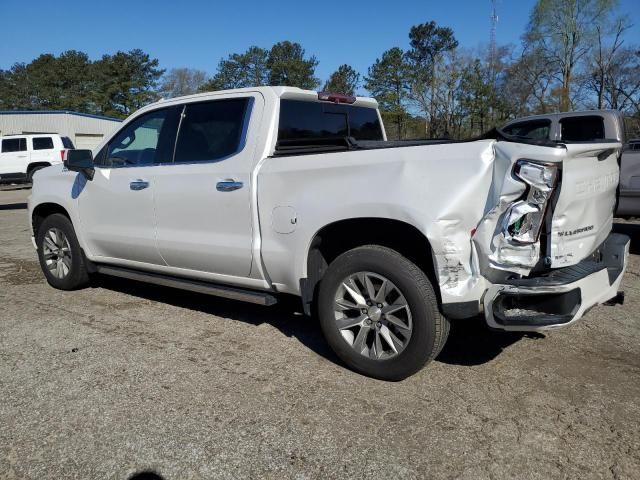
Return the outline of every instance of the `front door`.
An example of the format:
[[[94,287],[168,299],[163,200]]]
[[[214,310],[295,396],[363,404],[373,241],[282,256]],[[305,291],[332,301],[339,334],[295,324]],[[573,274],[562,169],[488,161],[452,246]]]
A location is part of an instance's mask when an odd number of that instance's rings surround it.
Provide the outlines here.
[[[0,178],[4,175],[10,174],[25,173],[29,162],[29,153],[27,149],[27,144],[26,137],[13,137],[2,139],[0,146]]]
[[[155,240],[154,195],[157,187],[154,183],[154,173],[163,167],[158,164],[170,162],[175,134],[177,117],[172,109],[166,108],[147,113],[135,119],[123,128],[96,157],[95,175],[92,181],[83,181],[76,189],[83,237],[91,254],[113,263],[124,260],[156,265],[165,265],[157,249]]]
[[[169,266],[186,270],[244,277],[249,276],[252,258],[252,246],[251,177],[256,138],[263,107],[262,97],[245,95],[225,96],[224,99],[187,103],[182,111],[173,164],[156,174],[154,189],[155,193],[159,251]]]

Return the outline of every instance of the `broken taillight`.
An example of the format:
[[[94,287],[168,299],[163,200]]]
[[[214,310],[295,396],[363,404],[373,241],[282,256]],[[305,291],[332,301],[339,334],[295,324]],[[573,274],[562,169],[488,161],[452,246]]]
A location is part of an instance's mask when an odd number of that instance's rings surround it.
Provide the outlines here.
[[[504,217],[503,230],[505,238],[514,242],[522,244],[531,244],[537,241],[542,227],[547,206],[557,183],[558,169],[556,165],[550,164],[543,164],[526,160],[521,160],[516,163],[513,174],[529,186],[525,198],[513,203]]]

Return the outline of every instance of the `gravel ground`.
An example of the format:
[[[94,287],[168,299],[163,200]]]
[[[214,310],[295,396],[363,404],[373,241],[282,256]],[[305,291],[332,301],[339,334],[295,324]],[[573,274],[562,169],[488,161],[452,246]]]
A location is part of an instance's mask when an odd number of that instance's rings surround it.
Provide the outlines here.
[[[628,298],[624,306],[594,308],[578,325],[545,336],[491,333],[478,319],[455,323],[443,353],[423,371],[400,383],[384,383],[345,370],[323,343],[316,323],[300,315],[293,301],[265,308],[115,279],[102,279],[99,286],[72,293],[56,291],[45,283],[29,238],[25,203],[29,190],[0,190],[0,479],[29,478],[125,479],[326,478],[581,478],[640,479],[640,256],[640,223],[618,221],[615,228],[633,236],[633,253],[623,285]]]

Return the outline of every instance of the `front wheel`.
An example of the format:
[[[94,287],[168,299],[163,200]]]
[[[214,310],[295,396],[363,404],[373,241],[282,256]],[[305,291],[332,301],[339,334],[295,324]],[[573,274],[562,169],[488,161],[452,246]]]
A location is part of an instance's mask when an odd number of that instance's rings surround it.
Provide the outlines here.
[[[53,214],[44,219],[37,232],[36,241],[40,265],[49,284],[56,288],[64,290],[73,290],[89,285],[89,276],[85,264],[83,254],[71,222],[67,217],[61,214]]]
[[[329,345],[346,365],[356,371],[369,376],[385,380],[401,380],[415,373],[436,356],[444,345],[449,331],[448,320],[440,314],[432,285],[423,271],[410,261],[394,250],[379,246],[364,246],[349,251],[341,255],[332,262],[321,282],[318,297],[318,312],[322,330]]]

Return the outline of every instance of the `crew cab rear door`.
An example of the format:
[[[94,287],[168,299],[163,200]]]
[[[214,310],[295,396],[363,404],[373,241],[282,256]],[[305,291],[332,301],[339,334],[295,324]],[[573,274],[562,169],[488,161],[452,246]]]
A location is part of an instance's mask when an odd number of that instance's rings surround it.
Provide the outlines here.
[[[181,270],[240,277],[249,277],[252,259],[252,175],[255,149],[264,101],[260,94],[224,94],[217,99],[184,103],[175,148],[174,161],[157,172],[154,179],[158,250],[168,266]]]

